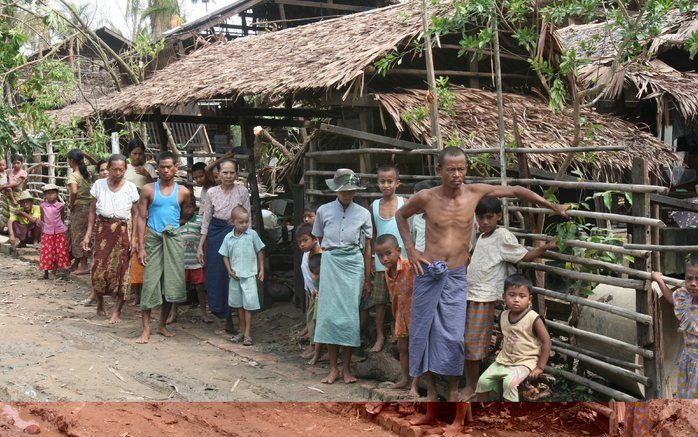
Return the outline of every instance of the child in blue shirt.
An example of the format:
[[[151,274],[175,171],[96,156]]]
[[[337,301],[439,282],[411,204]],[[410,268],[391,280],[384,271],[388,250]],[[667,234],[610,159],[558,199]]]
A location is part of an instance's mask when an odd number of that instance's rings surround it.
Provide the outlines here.
[[[251,346],[253,343],[251,335],[252,323],[252,311],[260,309],[259,298],[257,288],[257,280],[264,281],[264,256],[262,251],[265,246],[255,231],[249,228],[248,210],[241,206],[236,206],[231,213],[231,220],[234,226],[233,231],[226,235],[218,253],[223,256],[225,266],[230,277],[229,286],[229,307],[238,309],[239,327],[240,333],[230,339],[236,342],[242,341],[244,346]]]

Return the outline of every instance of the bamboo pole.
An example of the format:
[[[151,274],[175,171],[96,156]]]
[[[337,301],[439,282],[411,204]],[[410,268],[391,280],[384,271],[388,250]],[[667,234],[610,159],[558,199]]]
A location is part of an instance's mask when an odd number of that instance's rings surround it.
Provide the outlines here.
[[[366,148],[364,149],[346,149],[326,151],[319,151],[311,152],[307,154],[310,157],[349,155],[367,153],[374,153],[408,155],[430,154],[434,155],[438,154],[438,150],[428,148],[408,150],[393,149],[387,148]],[[585,147],[563,148],[550,149],[540,148],[506,148],[504,152],[509,153],[548,154],[554,155],[562,153],[599,152],[625,150],[625,147],[609,146],[600,146],[598,147]],[[480,149],[462,149],[466,155],[474,155],[499,153],[500,148],[484,148]]]
[[[538,294],[572,303],[590,307],[626,318],[646,324],[651,324],[653,320],[651,316],[622,308],[606,303],[596,301],[565,293],[562,293],[538,287],[533,287],[532,291]]]
[[[425,40],[424,43],[426,55],[426,60],[427,80],[429,87],[430,96],[429,100],[430,106],[430,113],[431,135],[435,140],[434,146],[440,151],[443,147],[442,137],[439,120],[438,103],[438,99],[435,80],[434,63],[433,59],[431,35],[427,20],[427,11],[426,0],[422,0],[422,17],[423,31]]]
[[[507,187],[507,169],[506,162],[505,139],[504,109],[503,104],[502,78],[498,24],[498,18],[496,12],[492,17],[492,24],[494,36],[493,45],[493,54],[495,70],[495,78],[498,118],[498,142],[500,166],[500,184]],[[506,199],[502,199],[502,205],[503,221],[505,229],[509,227],[508,203]]]
[[[522,268],[526,268],[544,271],[575,280],[604,284],[636,289],[644,284],[644,281],[614,277],[590,273],[572,271],[562,268],[551,266],[545,264],[521,262],[516,265]]]
[[[603,335],[583,330],[552,320],[546,320],[545,323],[548,327],[570,334],[591,339],[597,341],[606,345],[638,354],[646,358],[651,359],[654,357],[653,351]]]
[[[576,240],[569,240],[564,243],[570,247],[577,247],[622,254],[637,257],[648,257],[651,252],[643,250],[629,249],[621,246],[599,243],[595,243]],[[524,232],[512,231],[517,237],[528,238],[538,240],[550,241],[554,239],[554,237],[543,234],[533,234]]]
[[[550,366],[545,366],[545,372],[555,375],[559,375],[571,381],[585,386],[597,392],[608,396],[616,400],[628,402],[637,402],[638,399],[620,391],[605,386],[599,383],[580,376],[562,369],[554,368]]]
[[[650,385],[651,381],[646,377],[634,372],[615,365],[610,364],[600,360],[578,352],[562,347],[553,345],[551,350],[578,360],[581,362],[593,365],[603,369],[613,374],[629,378],[646,386]]]
[[[638,270],[621,265],[603,261],[554,252],[552,251],[546,251],[543,255],[544,258],[584,265],[603,268],[613,272],[623,274],[644,280],[651,280],[651,272]],[[665,282],[678,287],[683,286],[684,281],[678,279],[667,277],[663,277]],[[528,247],[529,251],[535,248]]]
[[[528,185],[536,185],[562,188],[595,190],[602,191],[613,190],[627,192],[650,193],[669,193],[669,187],[649,185],[631,184],[620,184],[586,181],[580,181],[576,182],[568,181],[561,181],[537,179],[519,179],[513,178],[508,180],[511,184]]]
[[[559,340],[553,338],[551,340],[552,344],[566,348],[573,351],[579,352],[586,355],[590,356],[620,367],[626,368],[630,370],[640,370],[644,368],[644,366],[640,364],[625,361],[610,357],[606,355],[577,346],[569,344]]]
[[[629,243],[622,246],[629,249],[645,250],[665,252],[691,252],[698,251],[698,245],[667,245],[645,244],[629,244]]]
[[[649,226],[654,226],[662,228],[666,228],[666,225],[660,220],[643,217],[630,216],[618,214],[593,212],[576,210],[567,210],[566,212],[569,217],[580,217],[594,219],[610,220],[616,222],[635,224]],[[510,209],[516,211],[540,213],[541,214],[555,214],[555,212],[546,208],[538,208],[515,206],[511,206]]]

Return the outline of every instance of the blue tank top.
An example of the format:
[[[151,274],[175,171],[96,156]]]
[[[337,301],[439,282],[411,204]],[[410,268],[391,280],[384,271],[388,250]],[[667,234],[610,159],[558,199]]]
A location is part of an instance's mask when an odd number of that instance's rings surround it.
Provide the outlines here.
[[[376,199],[372,205],[372,211],[376,229],[376,237],[385,234],[393,234],[397,239],[399,244],[402,249],[402,255],[405,259],[407,257],[403,242],[397,227],[396,219],[394,217],[387,220],[380,217],[379,213],[380,199]],[[375,270],[381,272],[386,270],[379,260],[377,254],[374,253]],[[402,197],[398,197],[397,204],[397,210],[404,204],[404,200]]]
[[[178,229],[180,225],[180,206],[178,200],[178,184],[175,183],[172,193],[168,196],[161,195],[159,188],[159,182],[156,181],[153,201],[149,208],[147,226],[160,234],[169,224],[171,229]]]

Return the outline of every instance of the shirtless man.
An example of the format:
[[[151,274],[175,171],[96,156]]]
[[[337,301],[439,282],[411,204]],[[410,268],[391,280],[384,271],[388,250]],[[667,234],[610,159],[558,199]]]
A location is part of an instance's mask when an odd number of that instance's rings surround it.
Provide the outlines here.
[[[548,208],[565,217],[568,206],[554,205],[530,190],[516,186],[497,186],[485,184],[462,184],[467,170],[466,156],[458,147],[449,147],[440,152],[436,169],[442,180],[442,185],[416,193],[396,214],[397,225],[405,245],[408,257],[416,272],[410,332],[410,376],[415,377],[425,373],[428,392],[427,399],[430,403],[437,401],[437,393],[433,377],[434,373],[449,376],[448,402],[458,401],[457,383],[464,367],[464,330],[466,309],[467,287],[464,268],[468,258],[475,206],[482,197],[515,197]],[[426,243],[424,252],[417,251],[409,229],[408,218],[423,212],[426,218]],[[431,422],[434,413],[429,407],[426,416],[415,420],[415,424]]]

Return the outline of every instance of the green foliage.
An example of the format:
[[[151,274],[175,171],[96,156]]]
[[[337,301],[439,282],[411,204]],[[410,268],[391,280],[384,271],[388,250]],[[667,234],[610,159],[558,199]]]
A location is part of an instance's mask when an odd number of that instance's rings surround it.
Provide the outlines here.
[[[440,77],[436,79],[436,92],[438,105],[439,109],[444,111],[452,117],[456,115],[455,106],[455,96],[448,85],[449,77]]]
[[[424,106],[418,106],[418,107],[405,111],[401,116],[402,121],[408,124],[415,124],[420,123],[425,120],[429,117],[429,111],[428,107]]]
[[[689,53],[690,59],[693,60],[696,55],[697,53],[698,55],[698,31],[692,33],[690,37],[686,39],[685,44],[685,46]]]
[[[377,71],[381,76],[385,77],[390,70],[395,67],[401,65],[404,55],[400,53],[394,48],[391,52],[387,53],[383,56],[374,62],[374,66],[377,70]]]

